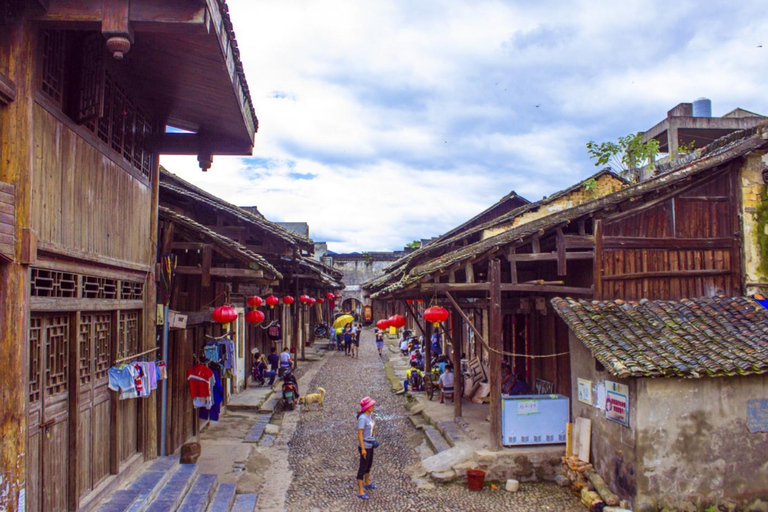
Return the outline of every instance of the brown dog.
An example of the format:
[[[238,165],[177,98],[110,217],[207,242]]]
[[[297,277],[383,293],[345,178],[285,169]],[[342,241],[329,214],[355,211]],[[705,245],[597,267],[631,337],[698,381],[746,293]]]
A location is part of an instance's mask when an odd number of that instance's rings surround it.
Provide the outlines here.
[[[300,404],[307,405],[314,403],[318,404],[322,407],[324,403],[324,399],[325,391],[322,387],[318,388],[319,393],[308,394],[300,397],[299,402]]]

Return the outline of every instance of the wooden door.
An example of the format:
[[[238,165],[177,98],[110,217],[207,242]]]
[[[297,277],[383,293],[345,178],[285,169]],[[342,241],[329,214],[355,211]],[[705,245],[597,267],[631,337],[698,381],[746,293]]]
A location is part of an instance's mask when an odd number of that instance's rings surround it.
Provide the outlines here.
[[[34,316],[30,319],[29,338],[28,440],[27,497],[27,509],[31,512],[53,512],[66,511],[68,503],[69,460],[68,454],[69,432],[69,354],[71,337],[70,326],[71,320],[69,314],[53,314],[42,316]]]
[[[79,328],[78,380],[79,386],[79,418],[77,430],[77,451],[78,492],[81,497],[90,491],[110,474],[111,418],[111,403],[108,385],[108,371],[111,365],[112,343],[112,312],[108,313],[82,313]]]
[[[119,463],[124,462],[138,452],[139,430],[138,399],[119,400],[116,429],[118,438],[117,458]],[[141,315],[139,311],[128,311],[119,313],[118,348],[119,357],[125,357],[139,353],[140,349]]]

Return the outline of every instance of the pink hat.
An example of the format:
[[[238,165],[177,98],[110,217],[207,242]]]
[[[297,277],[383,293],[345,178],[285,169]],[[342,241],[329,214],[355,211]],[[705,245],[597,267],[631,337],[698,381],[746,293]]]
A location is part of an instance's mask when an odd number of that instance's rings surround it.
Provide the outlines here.
[[[366,411],[372,407],[376,404],[376,401],[372,399],[369,397],[364,397],[360,402],[360,411],[361,413]]]

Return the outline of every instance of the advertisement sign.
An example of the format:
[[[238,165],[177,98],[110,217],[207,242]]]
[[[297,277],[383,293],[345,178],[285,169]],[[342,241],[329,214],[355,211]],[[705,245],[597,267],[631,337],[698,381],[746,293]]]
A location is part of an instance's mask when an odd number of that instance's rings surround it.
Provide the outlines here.
[[[616,422],[625,426],[629,426],[629,391],[627,385],[616,383],[609,381],[605,381],[606,394],[605,403],[605,415],[607,419]]]
[[[580,378],[578,378],[578,400],[583,403],[590,405],[593,405],[592,398],[592,392],[591,388],[592,384],[592,381]]]

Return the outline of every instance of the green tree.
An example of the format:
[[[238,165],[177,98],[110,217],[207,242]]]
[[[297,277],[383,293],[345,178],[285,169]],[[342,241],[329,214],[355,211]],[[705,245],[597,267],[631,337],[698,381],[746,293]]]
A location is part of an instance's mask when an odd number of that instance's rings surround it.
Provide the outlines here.
[[[607,142],[597,143],[590,140],[586,145],[590,158],[597,160],[594,166],[607,166],[619,174],[633,181],[638,179],[638,170],[646,165],[653,165],[655,158],[659,152],[659,140],[653,139],[643,144],[641,131],[636,134],[619,137],[617,142]]]
[[[415,240],[411,242],[407,244],[406,243],[406,248],[417,249],[421,247],[421,243],[420,240]]]

